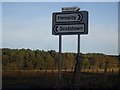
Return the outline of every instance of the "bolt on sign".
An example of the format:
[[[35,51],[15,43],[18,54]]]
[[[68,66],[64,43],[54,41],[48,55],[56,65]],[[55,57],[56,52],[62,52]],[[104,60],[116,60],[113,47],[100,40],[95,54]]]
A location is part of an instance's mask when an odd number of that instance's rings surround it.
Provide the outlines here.
[[[71,35],[84,34],[88,34],[88,12],[86,11],[72,11],[66,12],[68,11],[64,12],[66,11],[62,12],[54,12],[52,15],[52,34],[55,35]]]

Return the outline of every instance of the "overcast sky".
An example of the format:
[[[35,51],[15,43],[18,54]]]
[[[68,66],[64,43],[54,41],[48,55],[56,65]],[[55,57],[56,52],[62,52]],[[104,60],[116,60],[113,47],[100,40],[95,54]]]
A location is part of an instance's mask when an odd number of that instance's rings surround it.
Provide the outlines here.
[[[118,54],[118,3],[116,2],[102,2],[104,3],[98,2],[95,3],[93,2],[88,3],[86,2],[39,2],[35,3],[31,2],[22,2],[24,3],[18,2],[14,3],[8,2],[3,2],[2,5],[2,47],[5,48],[27,48],[37,50],[35,49],[46,50],[54,50],[58,51],[58,36],[56,36],[52,35],[52,13],[55,12],[61,12],[61,7],[66,7],[77,6],[81,8],[81,12],[83,10],[87,10],[89,13],[89,25],[88,34],[86,35],[81,35],[80,40],[81,38],[80,44],[81,52],[84,53],[95,53],[114,54]],[[70,35],[65,36],[67,35],[63,36],[62,51],[65,52],[77,52],[77,36],[75,35]]]

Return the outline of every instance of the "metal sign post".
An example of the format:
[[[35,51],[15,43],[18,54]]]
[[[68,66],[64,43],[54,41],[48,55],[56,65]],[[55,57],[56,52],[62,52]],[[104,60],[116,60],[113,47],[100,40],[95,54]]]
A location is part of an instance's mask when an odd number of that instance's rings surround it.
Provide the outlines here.
[[[62,35],[59,35],[59,55],[58,68],[58,76],[59,84],[61,81],[61,50],[62,46],[61,48],[62,44]]]
[[[75,67],[73,75],[72,84],[79,84],[79,82],[80,70],[81,69],[80,66],[81,62],[80,57],[80,34],[78,34],[78,49],[77,47],[78,51],[77,54],[77,58]]]
[[[78,59],[80,56],[80,34],[78,34]]]

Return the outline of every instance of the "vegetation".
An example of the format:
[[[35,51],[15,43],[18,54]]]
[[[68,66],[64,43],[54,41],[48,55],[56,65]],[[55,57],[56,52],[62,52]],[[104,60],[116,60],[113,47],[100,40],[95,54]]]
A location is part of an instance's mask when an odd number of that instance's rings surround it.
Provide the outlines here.
[[[3,90],[7,88],[66,88],[70,87],[71,88],[75,88],[74,85],[71,84],[74,72],[73,72],[75,65],[77,57],[77,54],[75,53],[62,53],[62,77],[61,84],[59,84],[58,79],[58,70],[57,72],[58,66],[58,52],[57,52],[54,50],[47,51],[41,50],[20,49],[15,49],[3,48],[2,51],[2,84]],[[112,55],[107,55],[100,53],[92,53],[82,54],[81,52],[81,72],[79,76],[80,78],[79,83],[79,87],[88,88],[104,88],[104,87],[108,88],[112,88],[117,87],[118,89],[120,85],[119,84],[120,79],[118,73],[118,69],[120,66],[118,60],[118,56]],[[109,68],[109,72],[108,70]]]
[[[36,90],[41,90],[41,88],[69,88],[73,88],[73,90],[76,90],[77,87],[72,84],[71,81],[72,83],[73,72],[71,71],[62,71],[61,75],[62,74],[61,82],[59,85],[58,78],[58,72],[56,70],[52,71],[52,70],[47,71],[43,70],[11,70],[7,71],[3,71],[2,74],[3,74],[2,79],[2,88],[6,90],[12,89],[13,90],[17,88],[19,89],[23,88],[27,88],[27,90],[31,90],[31,89],[35,90],[35,88],[39,88]],[[105,89],[103,88],[108,88],[107,90],[109,90],[109,88],[116,88],[120,88],[119,77],[117,73],[118,72],[111,73],[108,72],[105,77],[104,74],[105,73],[91,72],[81,72],[79,76],[80,78],[80,80],[78,80],[80,89],[81,88],[89,88],[87,89],[94,88],[100,88]]]
[[[2,51],[2,69],[5,70],[56,70],[57,68],[58,57],[58,53],[54,50],[46,51],[42,50],[38,50],[22,49],[15,49],[3,48]],[[82,65],[81,65],[83,69],[90,69],[99,68],[101,69],[105,67],[105,63],[106,61],[108,65],[106,66],[109,68],[117,68],[118,66],[118,56],[112,56],[99,53],[90,53],[86,54],[81,54],[81,57]],[[77,54],[75,53],[62,53],[62,69],[65,70],[73,70],[75,66]]]

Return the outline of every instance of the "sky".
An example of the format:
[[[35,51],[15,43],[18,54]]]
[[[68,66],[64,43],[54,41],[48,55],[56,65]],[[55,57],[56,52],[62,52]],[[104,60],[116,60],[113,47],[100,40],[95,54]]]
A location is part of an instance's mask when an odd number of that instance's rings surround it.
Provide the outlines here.
[[[120,17],[118,17],[118,52],[120,56]],[[120,1],[118,4],[118,16],[120,16]]]
[[[0,0],[3,2],[118,2],[120,0]]]
[[[0,17],[0,47],[2,47],[2,3],[0,1],[0,14],[1,12]]]
[[[38,49],[43,50],[54,50],[58,51],[59,47],[59,40],[58,36],[56,36],[52,35],[52,13],[55,12],[61,12],[61,8],[63,7],[67,7],[76,6],[80,7],[80,11],[81,11],[85,10],[89,12],[89,17],[88,34],[80,36],[80,51],[83,53],[100,53],[109,54],[113,55],[118,54],[118,3],[116,2],[12,2],[3,2],[2,5],[2,48],[17,48],[19,49],[24,48],[28,48],[34,50]],[[65,35],[63,36],[62,37],[62,52],[77,52],[77,35]]]

